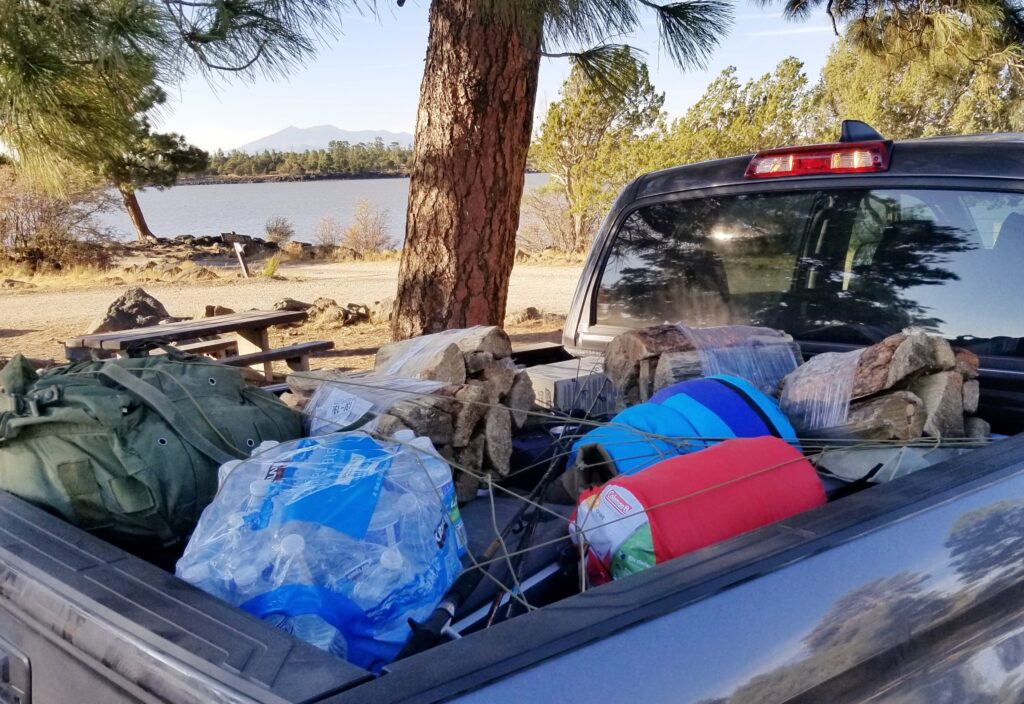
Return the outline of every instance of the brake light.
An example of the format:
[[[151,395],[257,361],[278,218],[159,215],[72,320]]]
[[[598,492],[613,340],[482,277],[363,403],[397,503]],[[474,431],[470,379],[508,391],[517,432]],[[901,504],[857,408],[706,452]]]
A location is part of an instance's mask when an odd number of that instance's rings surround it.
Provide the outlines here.
[[[859,142],[855,143],[784,148],[760,152],[753,157],[744,174],[745,178],[769,178],[821,174],[863,173],[885,171],[889,169],[889,152],[885,142]]]

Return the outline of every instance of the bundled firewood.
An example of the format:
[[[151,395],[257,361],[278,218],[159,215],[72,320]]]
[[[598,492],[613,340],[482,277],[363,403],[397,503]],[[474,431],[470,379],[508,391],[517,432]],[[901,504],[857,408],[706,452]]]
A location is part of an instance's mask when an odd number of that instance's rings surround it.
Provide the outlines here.
[[[800,348],[790,336],[774,329],[740,325],[693,329],[678,325],[661,325],[628,331],[614,338],[605,350],[605,373],[618,392],[619,409],[646,401],[657,391],[678,382],[715,373],[730,373],[745,377],[768,393],[776,393],[778,381],[798,364],[801,358]]]
[[[534,392],[529,376],[512,362],[510,338],[498,327],[476,327],[463,330],[452,330],[385,345],[377,352],[373,374],[355,375],[329,371],[307,372],[291,375],[288,380],[293,404],[303,407],[322,383],[329,382],[338,388],[380,404],[381,398],[405,385],[415,392],[399,394],[374,418],[374,432],[384,437],[406,428],[421,436],[429,437],[441,455],[455,466],[455,479],[460,501],[468,501],[476,495],[480,475],[490,473],[502,478],[510,471],[513,429],[523,426],[534,403]],[[430,380],[426,390],[410,380]]]
[[[977,411],[980,393],[977,356],[965,350],[954,350],[945,339],[914,329],[887,338],[867,348],[846,353],[827,353],[816,356],[786,377],[780,403],[800,435],[857,438],[872,440],[910,440],[924,436],[943,438],[986,437],[989,429],[985,421],[970,417]]]

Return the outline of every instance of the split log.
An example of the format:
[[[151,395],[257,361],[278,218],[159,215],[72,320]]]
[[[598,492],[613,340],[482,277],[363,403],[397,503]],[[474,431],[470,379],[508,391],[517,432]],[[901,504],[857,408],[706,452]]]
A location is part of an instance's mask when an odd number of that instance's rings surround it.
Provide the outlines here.
[[[971,380],[979,378],[980,361],[977,355],[970,351],[962,348],[955,348],[955,369],[962,375],[965,380]]]
[[[658,360],[654,378],[654,391],[660,390],[678,382],[703,376],[703,369],[700,357],[700,353],[694,350],[685,350],[683,351],[671,351],[663,353]]]
[[[492,406],[488,411],[485,422],[485,458],[489,467],[503,477],[510,472],[510,463],[512,451],[511,432],[512,427],[511,414],[507,408],[500,406]]]
[[[963,382],[963,410],[965,414],[969,415],[977,412],[980,401],[980,383],[975,379]]]
[[[989,423],[983,419],[978,417],[968,417],[965,422],[966,437],[973,439],[989,439],[991,435],[991,427]]]
[[[395,433],[404,430],[412,430],[405,423],[395,416],[385,412],[378,417],[374,432],[379,436],[385,438],[393,437]]]
[[[911,390],[922,399],[926,413],[924,432],[929,436],[941,438],[959,438],[964,437],[963,377],[954,370],[942,373],[920,377],[911,384]]]
[[[692,343],[684,334],[680,328],[674,325],[663,325],[628,331],[615,337],[609,344],[605,351],[605,373],[618,392],[618,408],[624,408],[641,402],[640,377],[640,362],[647,360],[655,360],[666,352],[693,351],[694,347]],[[644,390],[644,398],[649,397],[650,388]]]
[[[516,366],[508,359],[498,359],[486,365],[479,375],[488,393],[490,402],[496,404],[509,392],[516,377]]]
[[[475,375],[479,373],[489,364],[494,361],[494,356],[489,352],[473,352],[464,355],[466,370],[468,375]]]
[[[527,420],[536,400],[531,378],[524,370],[516,373],[511,387],[504,401],[511,411],[513,424],[517,428],[521,428]]]
[[[423,338],[414,339],[388,344],[378,350],[374,363],[375,372],[410,378],[430,379],[452,384],[463,384],[466,380],[466,368],[462,353],[457,345],[449,344],[434,348],[429,348],[422,345],[409,345]]]
[[[455,419],[454,431],[452,441],[453,446],[459,448],[469,445],[477,426],[487,413],[488,409],[489,396],[485,386],[466,385],[457,392],[455,398],[461,403],[461,408]]]
[[[855,438],[867,440],[908,440],[920,437],[926,421],[926,413],[922,400],[913,393],[906,391],[896,391],[857,403],[850,408],[846,422],[840,425],[807,432],[809,436],[827,438]]]
[[[457,414],[459,403],[453,399],[434,395],[425,395],[418,398],[398,401],[389,408],[389,414],[394,416],[418,435],[428,437],[435,446],[450,444],[453,438],[454,428],[453,416]]]
[[[455,461],[458,467],[455,471],[455,481],[457,500],[461,505],[475,498],[480,485],[480,476],[482,472],[484,454],[485,438],[484,434],[478,434],[467,446],[455,449]]]
[[[510,338],[499,326],[483,326],[466,329],[463,334],[454,340],[461,352],[465,355],[476,353],[489,353],[496,359],[508,358],[512,354]]]
[[[914,331],[908,334],[893,335],[863,350],[860,354],[854,376],[851,398],[863,398],[901,385],[920,374],[950,370],[955,367],[955,358],[948,342],[941,338],[919,331]],[[813,358],[808,364],[814,363]]]

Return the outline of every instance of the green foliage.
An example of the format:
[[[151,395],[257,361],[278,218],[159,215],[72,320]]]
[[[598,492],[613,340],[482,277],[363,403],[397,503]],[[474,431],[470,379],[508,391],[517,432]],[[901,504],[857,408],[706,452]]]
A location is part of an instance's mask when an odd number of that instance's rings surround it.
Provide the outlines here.
[[[386,146],[379,137],[375,142],[352,144],[342,141],[331,141],[327,148],[302,152],[263,151],[254,155],[239,151],[224,152],[218,150],[211,157],[207,174],[220,177],[244,177],[273,175],[286,176],[353,176],[406,174],[412,159],[412,148],[403,147],[396,142]]]
[[[265,232],[267,240],[278,244],[282,244],[292,239],[295,234],[295,229],[291,222],[286,218],[282,216],[273,216],[267,219],[265,226]]]
[[[817,93],[810,84],[800,61],[791,57],[781,61],[773,72],[742,84],[737,80],[735,67],[727,68],[708,86],[702,96],[683,117],[674,122],[653,156],[652,168],[688,163],[748,153],[761,149],[808,142],[814,134]]]
[[[281,253],[276,253],[265,261],[259,275],[263,277],[271,278],[277,275],[281,260]]]
[[[949,56],[937,49],[916,55],[915,61],[897,62],[878,57],[848,41],[839,41],[833,48],[824,67],[819,88],[821,107],[820,123],[827,134],[836,134],[840,119],[858,119],[869,123],[888,138],[901,139],[948,134],[963,134],[1020,130],[1024,125],[1024,85],[1018,72],[991,62],[951,61]]]
[[[531,150],[530,158],[534,168],[551,174],[547,190],[560,196],[566,204],[571,225],[554,244],[569,251],[583,251],[588,247],[599,222],[621,185],[643,171],[642,144],[661,117],[664,94],[656,91],[651,84],[646,66],[626,62],[620,72],[620,90],[608,91],[603,85],[587,80],[583,68],[574,68],[560,92],[560,99],[550,105]],[[546,211],[557,203],[540,192],[527,201],[541,220],[549,220],[552,216]],[[620,49],[618,53],[624,56],[628,50]]]

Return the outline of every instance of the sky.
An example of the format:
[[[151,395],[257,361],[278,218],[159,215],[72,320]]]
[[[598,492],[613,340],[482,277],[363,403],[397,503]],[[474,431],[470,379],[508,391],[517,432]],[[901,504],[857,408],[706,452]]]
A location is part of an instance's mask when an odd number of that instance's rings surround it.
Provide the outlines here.
[[[427,18],[428,0],[410,0],[400,9],[393,0],[380,0],[377,17],[350,13],[343,22],[342,34],[325,41],[316,57],[283,78],[243,81],[235,77],[192,77],[174,89],[160,129],[182,133],[193,143],[207,149],[231,149],[289,126],[307,127],[329,123],[343,129],[413,132],[428,29]],[[724,68],[734,65],[742,81],[771,71],[780,60],[791,55],[803,61],[809,76],[815,79],[835,38],[825,15],[819,12],[803,23],[782,20],[779,4],[767,9],[744,0],[735,5],[735,22],[710,59],[706,70],[681,70],[659,49],[656,20],[651,12],[642,30],[632,37],[615,39],[616,43],[630,43],[646,52],[653,85],[666,94],[665,109],[672,118],[680,115],[697,100],[708,83]],[[555,99],[571,67],[566,59],[544,59],[541,69],[535,118],[539,121],[547,104]]]

